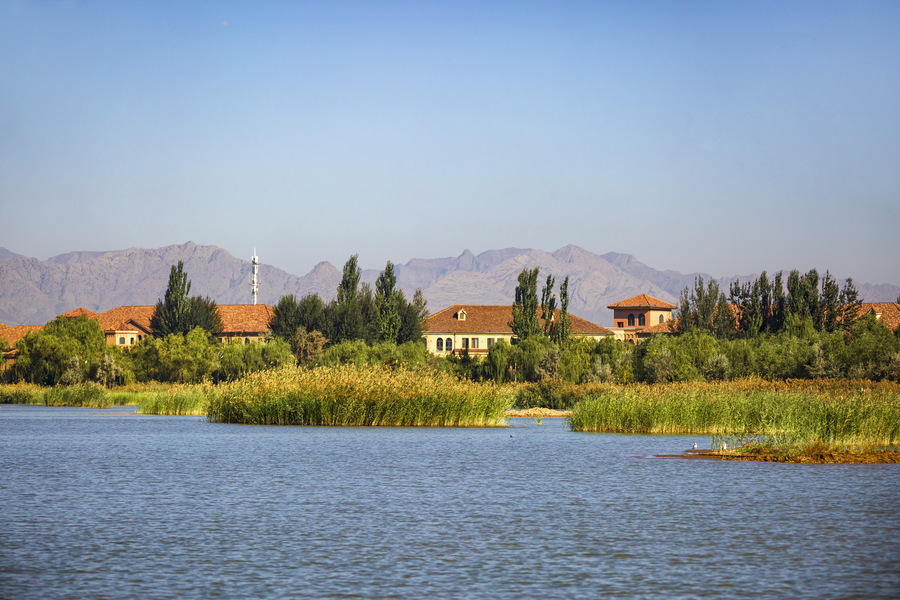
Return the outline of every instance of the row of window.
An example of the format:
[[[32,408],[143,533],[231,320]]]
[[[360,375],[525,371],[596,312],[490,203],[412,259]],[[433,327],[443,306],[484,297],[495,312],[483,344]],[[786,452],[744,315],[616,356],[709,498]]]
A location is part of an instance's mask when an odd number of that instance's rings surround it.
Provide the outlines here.
[[[453,339],[448,337],[449,338],[437,338],[436,343],[436,350],[451,352],[453,349]],[[461,338],[462,349],[478,349],[480,346],[480,338]],[[486,338],[486,347],[490,349],[497,339],[495,338]]]
[[[627,318],[627,323],[629,327],[634,327],[636,324],[641,327],[646,325],[645,316],[646,315],[642,314],[638,315],[636,319],[634,314],[629,314]],[[664,315],[660,314],[658,319],[658,323],[661,324],[665,321]],[[624,327],[624,323],[620,321],[616,324],[620,327]]]

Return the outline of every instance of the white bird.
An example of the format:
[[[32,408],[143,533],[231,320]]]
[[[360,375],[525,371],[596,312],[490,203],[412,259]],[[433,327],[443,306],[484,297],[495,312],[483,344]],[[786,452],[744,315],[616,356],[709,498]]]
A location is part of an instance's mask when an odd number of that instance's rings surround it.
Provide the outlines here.
[[[727,443],[723,443],[722,448],[722,450],[728,450],[728,446]]]
[[[692,449],[696,450],[698,447],[697,443],[693,443]]]

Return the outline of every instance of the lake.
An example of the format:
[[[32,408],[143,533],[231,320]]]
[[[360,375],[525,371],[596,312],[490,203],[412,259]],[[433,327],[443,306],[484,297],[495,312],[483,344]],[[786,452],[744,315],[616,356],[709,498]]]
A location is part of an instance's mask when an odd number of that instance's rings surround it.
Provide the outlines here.
[[[207,423],[205,418],[142,416],[126,406],[104,410],[3,405],[0,412],[0,599],[301,598],[713,598],[897,598],[900,580],[900,465],[806,465],[653,458],[710,443],[706,436],[655,436],[570,433],[564,419],[511,419],[508,428],[324,428],[243,426]]]

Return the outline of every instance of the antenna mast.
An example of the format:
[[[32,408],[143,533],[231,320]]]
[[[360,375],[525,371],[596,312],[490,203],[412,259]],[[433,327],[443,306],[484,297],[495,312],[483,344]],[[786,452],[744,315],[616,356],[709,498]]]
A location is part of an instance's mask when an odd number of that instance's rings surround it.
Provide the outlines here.
[[[252,274],[250,283],[252,295],[252,304],[257,305],[257,298],[259,287],[258,271],[259,269],[259,260],[256,254],[256,249],[254,248],[252,259]]]

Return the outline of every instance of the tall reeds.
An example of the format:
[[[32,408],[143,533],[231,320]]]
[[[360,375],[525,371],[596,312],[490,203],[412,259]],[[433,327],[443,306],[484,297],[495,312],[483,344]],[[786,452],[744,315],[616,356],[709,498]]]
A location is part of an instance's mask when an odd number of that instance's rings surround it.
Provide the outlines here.
[[[461,381],[449,374],[418,370],[392,369],[377,366],[359,367],[346,365],[305,370],[283,369],[252,374],[242,380],[218,386],[210,396],[208,418],[215,422],[281,425],[355,426],[500,426],[505,424],[505,412],[512,404],[512,392],[499,386]]]
[[[725,439],[742,439],[773,444],[802,444],[817,442],[833,446],[873,447],[900,443],[900,384],[886,382],[832,380],[768,382],[758,379],[733,382],[619,386],[593,393],[575,406],[570,422],[573,431],[681,434],[710,434]]]

